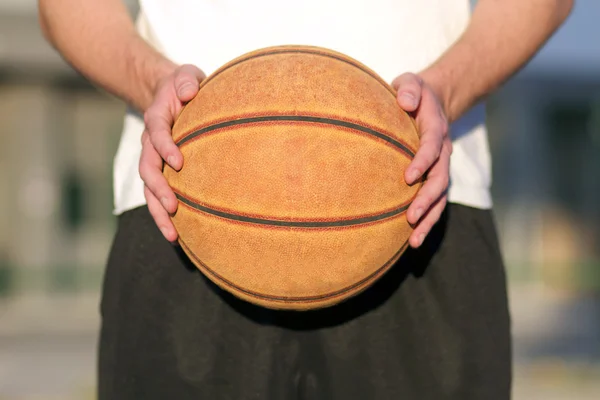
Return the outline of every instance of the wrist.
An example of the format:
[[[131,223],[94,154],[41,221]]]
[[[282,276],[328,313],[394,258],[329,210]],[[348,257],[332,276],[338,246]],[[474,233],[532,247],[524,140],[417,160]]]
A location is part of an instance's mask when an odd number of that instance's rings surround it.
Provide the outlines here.
[[[454,121],[457,117],[454,106],[455,89],[452,86],[450,77],[434,67],[425,70],[418,74],[426,85],[430,87],[437,97],[446,116],[449,122]]]
[[[162,81],[175,72],[178,66],[151,47],[141,38],[137,37],[137,48],[130,52],[131,59],[130,64],[133,68],[133,76],[138,85],[137,95],[133,102],[135,106],[143,112],[151,105],[158,87]]]
[[[146,76],[146,83],[149,90],[153,97],[161,83],[176,71],[179,66],[164,57],[160,56],[158,60],[148,66],[148,70]]]

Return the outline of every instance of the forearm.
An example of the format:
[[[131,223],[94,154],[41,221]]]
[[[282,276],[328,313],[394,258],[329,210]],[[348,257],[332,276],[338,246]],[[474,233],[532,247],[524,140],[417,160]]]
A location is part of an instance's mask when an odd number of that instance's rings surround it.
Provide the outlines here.
[[[440,96],[449,120],[454,121],[481,99],[493,91],[528,62],[563,22],[572,8],[573,0],[480,0],[474,10],[471,21],[461,38],[432,65],[420,74],[424,79]]]
[[[151,103],[156,85],[162,78],[175,70],[176,66],[151,47],[137,34],[127,10],[120,0],[39,0],[40,24],[46,38],[74,68],[95,84],[141,111],[145,110]]]

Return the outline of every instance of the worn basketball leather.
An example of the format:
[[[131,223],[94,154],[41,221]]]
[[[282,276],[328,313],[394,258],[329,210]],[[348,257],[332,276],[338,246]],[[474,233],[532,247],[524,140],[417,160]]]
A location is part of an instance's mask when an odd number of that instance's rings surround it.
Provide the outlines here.
[[[359,293],[383,275],[402,254],[412,229],[406,220],[405,211],[420,185],[408,186],[403,179],[404,171],[417,149],[419,138],[412,119],[399,108],[392,88],[367,67],[344,55],[322,48],[298,46],[285,46],[259,50],[232,61],[204,80],[197,96],[184,109],[173,127],[173,137],[183,153],[185,166],[178,173],[165,166],[165,176],[181,202],[173,219],[183,249],[198,268],[217,285],[243,299],[266,307],[302,310],[329,306]]]

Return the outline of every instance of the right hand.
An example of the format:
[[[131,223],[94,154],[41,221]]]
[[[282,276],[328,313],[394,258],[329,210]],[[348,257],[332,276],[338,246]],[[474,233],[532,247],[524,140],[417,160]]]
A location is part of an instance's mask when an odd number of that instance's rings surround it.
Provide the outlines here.
[[[178,200],[163,174],[164,161],[172,168],[178,171],[183,167],[183,157],[172,138],[172,127],[176,118],[185,104],[196,96],[201,81],[205,78],[205,74],[195,66],[187,64],[178,68],[171,74],[161,80],[157,86],[153,101],[144,114],[145,129],[142,135],[142,150],[139,163],[139,172],[145,186],[144,193],[149,210],[155,222],[166,239],[173,243],[177,240],[178,235],[170,216],[176,212],[178,205]]]

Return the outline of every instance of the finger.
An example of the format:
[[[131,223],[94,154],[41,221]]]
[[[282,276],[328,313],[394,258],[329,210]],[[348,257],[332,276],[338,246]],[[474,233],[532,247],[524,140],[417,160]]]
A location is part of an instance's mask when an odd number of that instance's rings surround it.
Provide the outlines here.
[[[440,113],[439,107],[434,100],[424,96],[422,100],[421,106],[417,120],[421,136],[419,148],[414,158],[409,165],[405,172],[405,179],[407,184],[411,185],[421,178],[425,172],[429,170],[439,157],[442,149],[443,142],[447,138],[448,126],[446,120]]]
[[[449,181],[449,172],[450,152],[448,146],[444,146],[439,158],[429,172],[427,180],[419,190],[416,197],[411,204],[407,212],[407,216],[408,222],[414,225],[418,223],[423,216],[441,196],[447,192]]]
[[[163,235],[168,241],[173,242],[177,239],[178,235],[176,230],[167,211],[163,208],[161,204],[148,187],[144,187],[144,192],[148,206],[150,212],[156,224],[159,228]]]
[[[423,85],[423,81],[418,75],[410,73],[406,73],[399,76],[393,81],[392,85],[397,91],[397,99],[401,108],[408,112],[413,112],[418,108],[421,101]]]
[[[139,164],[139,173],[146,186],[159,201],[166,212],[172,214],[176,212],[178,203],[176,198],[172,190],[162,172],[163,161],[158,153],[154,149],[149,142],[148,135],[145,135],[145,137]]]
[[[431,208],[423,219],[415,228],[409,239],[409,243],[411,247],[416,248],[422,245],[425,238],[430,232],[433,226],[436,224],[445,208],[447,203],[447,195],[444,194],[443,196],[439,198],[432,208]]]
[[[156,150],[162,159],[166,161],[172,168],[178,171],[182,168],[183,162],[183,157],[179,149],[175,144],[172,138],[172,126],[174,121],[174,117],[169,110],[168,102],[165,93],[160,93],[151,107],[150,106],[144,115],[144,120],[151,144]]]
[[[423,174],[429,170],[440,156],[442,145],[442,138],[435,135],[424,137],[422,140],[418,151],[406,170],[405,175],[405,180],[408,185],[411,185],[418,181],[423,175]]]
[[[179,68],[179,69],[175,76],[175,91],[180,101],[186,103],[196,96],[200,83],[205,77],[204,73],[194,65],[186,64]]]

